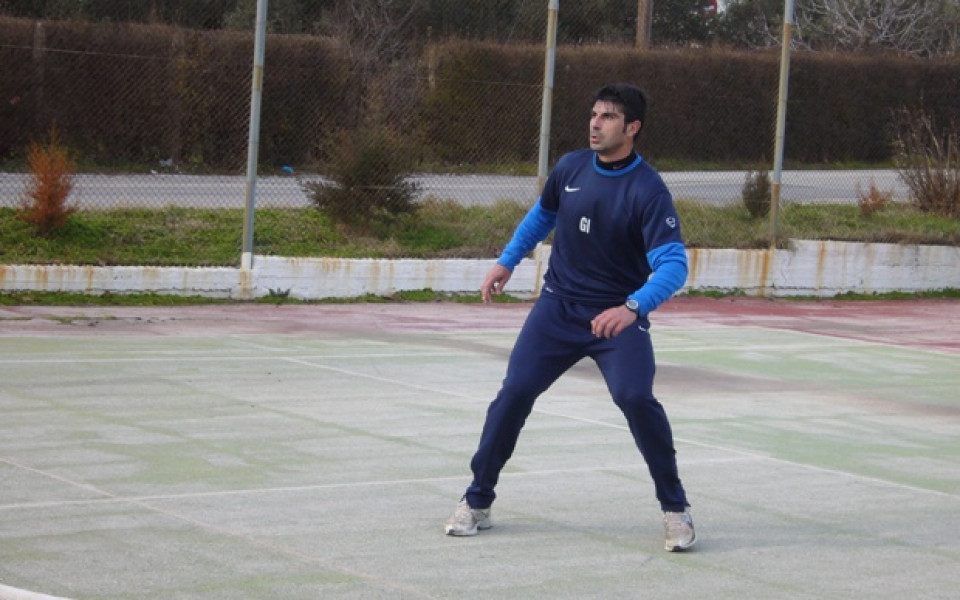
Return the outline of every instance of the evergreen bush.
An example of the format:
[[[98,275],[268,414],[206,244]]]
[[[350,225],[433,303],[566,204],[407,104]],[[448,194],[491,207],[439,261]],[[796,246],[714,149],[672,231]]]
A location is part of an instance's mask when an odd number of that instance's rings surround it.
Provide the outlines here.
[[[392,224],[398,216],[415,212],[417,207],[415,201],[420,185],[409,177],[415,163],[415,153],[411,151],[408,143],[384,127],[373,126],[341,133],[328,153],[330,157],[321,180],[306,182],[302,184],[313,204],[337,222],[364,233],[377,233]]]
[[[28,160],[30,174],[26,190],[17,213],[20,219],[32,225],[39,236],[48,237],[65,226],[71,214],[76,211],[76,207],[67,205],[68,198],[73,188],[73,179],[76,165],[69,155],[68,149],[59,143],[57,130],[52,128],[49,137],[49,141],[45,143],[32,142],[29,149]]]
[[[772,188],[768,174],[764,169],[756,172],[750,171],[746,174],[745,181],[742,191],[742,195],[744,204],[751,217],[756,218],[761,218],[766,216],[770,213],[772,194]]]

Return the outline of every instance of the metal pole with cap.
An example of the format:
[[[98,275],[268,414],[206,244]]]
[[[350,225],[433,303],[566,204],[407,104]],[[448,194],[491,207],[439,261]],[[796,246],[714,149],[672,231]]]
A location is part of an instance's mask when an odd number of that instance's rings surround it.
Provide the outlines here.
[[[548,23],[546,39],[546,51],[542,105],[538,165],[537,194],[541,192],[547,176],[549,149],[550,123],[552,115],[552,95],[553,91],[556,54],[557,22],[559,6],[559,0],[548,0]]]
[[[250,270],[252,266],[254,212],[258,154],[264,59],[265,53],[266,20],[268,0],[258,0],[256,15],[256,30],[254,48],[254,62],[252,78],[248,149],[247,176],[245,191],[245,208],[241,265],[241,270]]]
[[[771,193],[771,205],[770,209],[771,227],[771,249],[775,250],[777,246],[779,209],[783,163],[789,75],[790,69],[790,51],[794,18],[794,0],[785,0],[782,40],[782,44],[775,143],[774,170]]]

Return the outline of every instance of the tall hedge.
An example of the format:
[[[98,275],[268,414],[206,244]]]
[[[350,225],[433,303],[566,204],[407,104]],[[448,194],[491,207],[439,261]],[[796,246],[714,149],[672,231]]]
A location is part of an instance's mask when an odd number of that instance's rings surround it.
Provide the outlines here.
[[[623,81],[635,83],[645,90],[648,100],[647,118],[639,140],[644,153],[649,158],[711,161],[753,161],[768,155],[771,142],[776,90],[776,64],[771,56],[759,53],[650,51],[638,52],[621,49],[564,49],[558,55],[554,151],[560,153],[586,144],[591,94],[606,82]]]
[[[164,26],[43,22],[0,18],[0,163],[22,161],[31,139],[41,139],[54,124],[83,167],[126,167],[171,159],[183,168],[241,171],[246,163],[253,42],[251,33],[188,30]],[[371,115],[417,143],[422,162],[484,166],[536,161],[539,141],[544,59],[542,45],[508,45],[468,41],[429,46],[413,57],[389,56],[374,60],[333,40],[314,36],[267,36],[259,158],[263,166],[297,165],[322,169],[330,140],[371,123]],[[700,49],[643,51],[611,46],[564,46],[557,50],[550,146],[552,158],[586,143],[590,97],[601,84],[616,80],[637,82],[648,92],[650,107],[640,143],[649,159],[737,163],[769,162],[772,154],[780,53]],[[894,109],[924,107],[940,124],[960,123],[960,61],[841,54],[793,53],[786,144],[787,163],[882,162],[891,159],[889,123]]]
[[[608,81],[636,82],[648,93],[649,109],[640,144],[650,159],[739,163],[769,162],[773,152],[779,78],[779,52],[739,52],[711,49],[638,51],[631,49],[603,47],[564,47],[557,51],[550,152],[553,157],[586,144],[590,98],[595,90]],[[943,126],[960,122],[960,62],[953,60],[921,60],[891,56],[865,56],[846,54],[794,53],[791,62],[785,153],[789,163],[818,164],[840,162],[880,163],[891,158],[889,125],[894,109],[925,107]],[[492,59],[502,66],[500,81],[541,81],[543,49],[529,46],[491,49],[480,44],[462,44],[447,49],[438,72],[465,72]],[[479,107],[499,107],[503,88],[480,84],[491,75],[485,72],[462,81],[454,76],[443,81],[433,97],[444,95],[462,103],[468,95]],[[488,136],[504,128],[523,131],[525,140],[539,124],[538,116],[531,125],[516,122],[517,114],[529,118],[532,109],[514,110],[504,117],[488,110],[475,113],[477,135]],[[434,102],[434,114],[443,113],[442,103]],[[522,156],[524,147],[518,146],[514,153]],[[525,76],[512,69],[526,69]],[[513,60],[499,58],[507,53]]]
[[[34,45],[34,25],[32,21],[8,19],[0,18],[0,162],[14,158],[25,160],[31,136],[38,139],[42,136],[32,136],[38,125],[41,100],[33,88],[40,74],[32,56],[32,49]]]
[[[538,153],[542,90],[543,50],[530,46],[506,46],[487,43],[470,44],[447,44],[434,49],[441,58],[436,68],[427,78],[434,84],[427,87],[422,100],[422,122],[428,154],[441,162],[452,163],[465,162],[495,164],[501,162],[535,161]]]
[[[13,42],[0,48],[0,93],[3,122],[16,125],[0,128],[0,161],[20,158],[32,138],[40,138],[54,124],[63,134],[63,142],[77,153],[83,165],[110,167],[153,164],[170,159],[181,165],[200,169],[241,170],[246,163],[253,54],[252,34],[203,31],[131,24],[37,23],[0,18],[0,34]],[[270,70],[264,81],[260,156],[266,165],[308,162],[318,139],[339,115],[350,114],[352,110],[350,70],[341,50],[327,39],[304,36],[271,37],[269,48]]]

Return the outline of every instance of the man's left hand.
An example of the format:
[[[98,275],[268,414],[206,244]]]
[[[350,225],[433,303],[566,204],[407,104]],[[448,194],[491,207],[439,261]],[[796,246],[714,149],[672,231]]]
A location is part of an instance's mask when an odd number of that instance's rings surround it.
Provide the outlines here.
[[[638,319],[638,315],[624,305],[620,305],[606,310],[595,317],[591,322],[591,329],[593,334],[599,338],[612,338],[618,335],[625,329],[632,324]]]

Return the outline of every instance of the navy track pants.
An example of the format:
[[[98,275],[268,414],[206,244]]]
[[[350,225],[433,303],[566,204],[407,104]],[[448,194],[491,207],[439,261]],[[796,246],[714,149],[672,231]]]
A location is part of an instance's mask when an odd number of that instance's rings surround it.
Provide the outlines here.
[[[679,477],[671,428],[665,411],[652,393],[655,368],[654,356],[646,318],[642,318],[612,339],[596,338],[591,332],[590,322],[602,309],[574,303],[543,294],[534,305],[523,326],[512,351],[501,389],[488,408],[478,448],[470,463],[474,478],[464,495],[472,508],[487,508],[493,503],[500,472],[513,453],[521,430],[537,398],[563,374],[586,356],[591,357],[599,367],[614,401],[625,416],[635,442],[648,466],[662,510],[680,512],[689,506]]]

